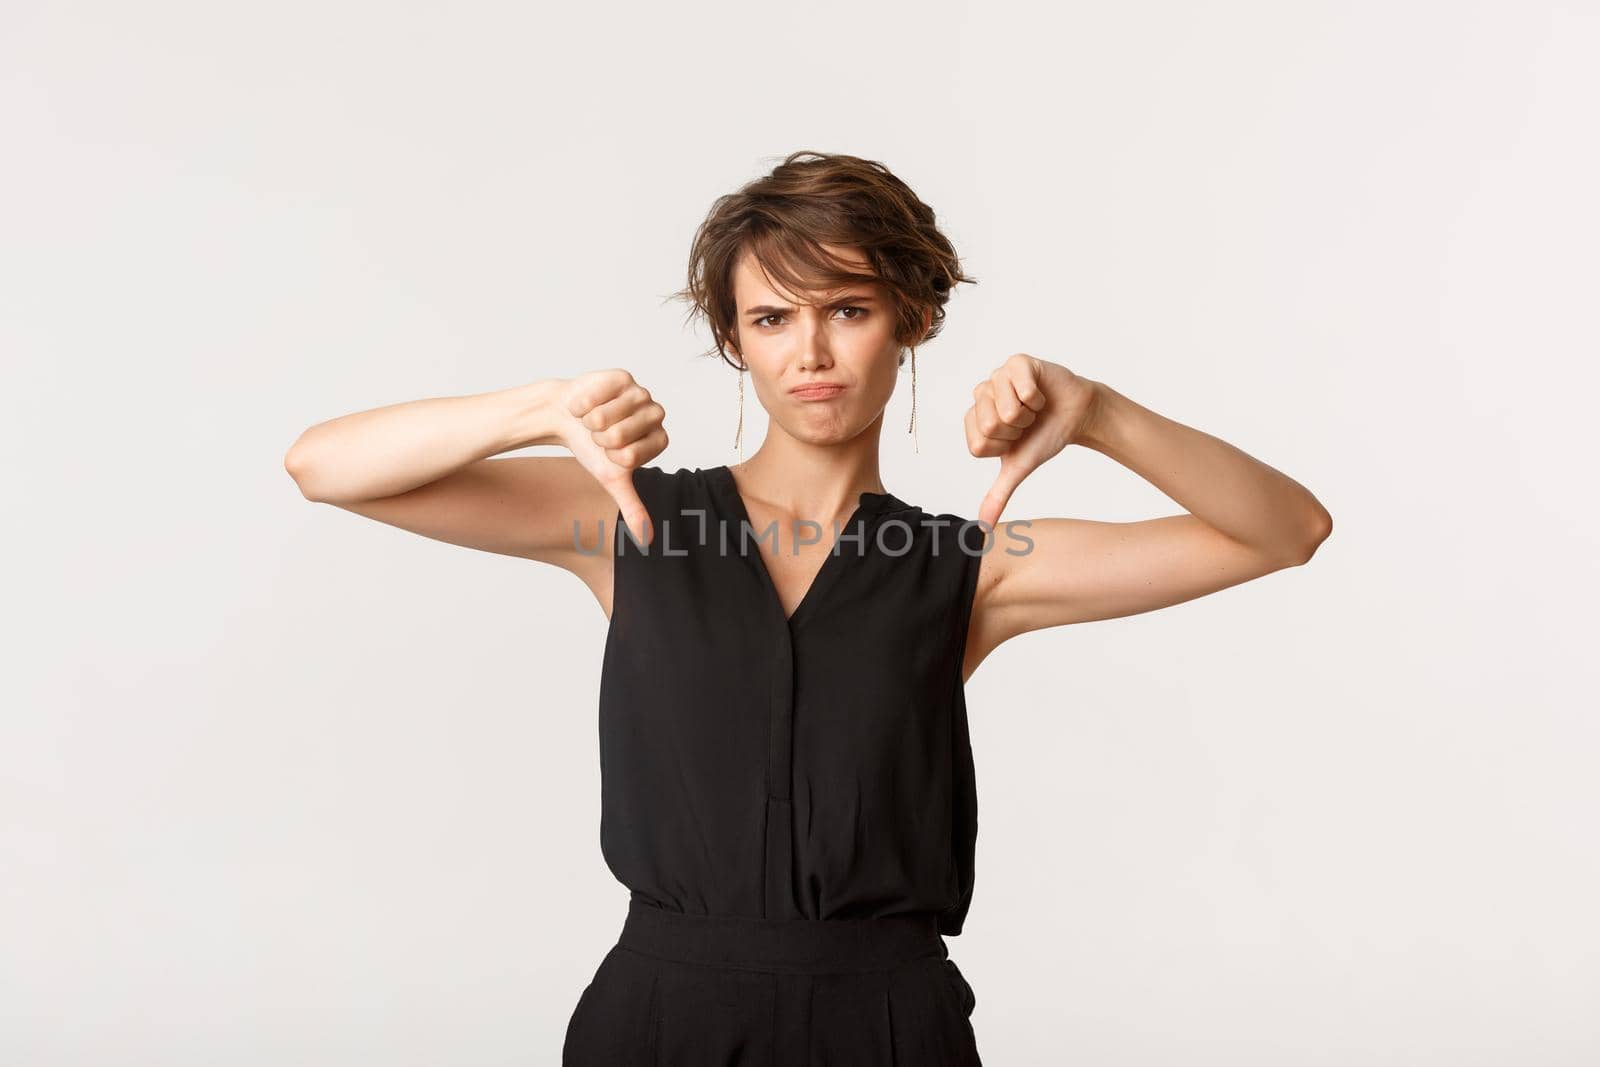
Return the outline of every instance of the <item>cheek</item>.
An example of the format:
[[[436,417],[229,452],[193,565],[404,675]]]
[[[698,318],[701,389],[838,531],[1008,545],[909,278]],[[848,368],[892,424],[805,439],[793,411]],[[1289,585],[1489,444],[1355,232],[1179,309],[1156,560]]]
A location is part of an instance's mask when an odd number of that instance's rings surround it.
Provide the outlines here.
[[[905,370],[896,365],[895,356],[891,355],[874,363],[862,378],[865,386],[864,394],[871,397],[872,406],[881,407],[888,403],[898,387]]]

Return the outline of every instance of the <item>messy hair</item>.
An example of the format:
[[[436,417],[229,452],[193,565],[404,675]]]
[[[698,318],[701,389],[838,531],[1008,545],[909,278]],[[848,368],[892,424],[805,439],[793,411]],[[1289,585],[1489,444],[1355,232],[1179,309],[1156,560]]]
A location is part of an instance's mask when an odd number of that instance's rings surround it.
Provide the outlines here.
[[[881,163],[853,156],[800,150],[790,154],[768,174],[718,198],[696,232],[691,249],[687,286],[670,296],[691,303],[688,316],[704,315],[712,332],[715,346],[701,355],[717,355],[737,369],[725,346],[737,342],[737,310],[733,288],[734,267],[747,249],[766,275],[794,294],[808,289],[830,291],[850,285],[875,283],[885,288],[894,306],[896,341],[913,348],[934,338],[941,331],[951,290],[958,282],[977,283],[963,274],[953,246],[936,226],[935,213]],[[866,274],[826,254],[824,243],[858,249],[870,265]],[[930,310],[929,328],[923,332],[924,314]]]

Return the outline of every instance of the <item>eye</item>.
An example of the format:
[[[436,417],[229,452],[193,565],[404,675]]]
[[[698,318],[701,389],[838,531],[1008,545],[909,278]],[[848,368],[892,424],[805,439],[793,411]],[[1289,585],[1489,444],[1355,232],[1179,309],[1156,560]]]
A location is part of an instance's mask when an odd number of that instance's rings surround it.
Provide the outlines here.
[[[870,314],[869,310],[863,307],[851,305],[846,305],[836,309],[841,312],[848,311],[857,313],[846,317],[846,321],[860,321]],[[766,329],[775,328],[775,324],[768,321],[775,319],[782,319],[782,314],[773,313],[754,320],[754,324],[758,327]]]

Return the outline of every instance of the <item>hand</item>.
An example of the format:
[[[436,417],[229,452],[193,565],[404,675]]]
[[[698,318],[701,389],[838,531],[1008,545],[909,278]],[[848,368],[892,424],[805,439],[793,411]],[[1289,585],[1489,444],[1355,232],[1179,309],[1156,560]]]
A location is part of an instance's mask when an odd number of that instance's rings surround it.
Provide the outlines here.
[[[596,478],[618,505],[622,518],[640,544],[648,544],[654,536],[647,510],[633,486],[632,471],[659,455],[668,443],[662,406],[623,368],[590,371],[569,381],[561,390],[559,405],[573,419],[561,423],[560,436],[578,462]]]
[[[1014,354],[973,389],[974,402],[963,418],[969,451],[976,457],[999,457],[1002,463],[997,477],[981,503],[978,518],[992,529],[1017,486],[1033,471],[1068,445],[1082,441],[1098,408],[1097,384],[1062,366],[1025,354]]]

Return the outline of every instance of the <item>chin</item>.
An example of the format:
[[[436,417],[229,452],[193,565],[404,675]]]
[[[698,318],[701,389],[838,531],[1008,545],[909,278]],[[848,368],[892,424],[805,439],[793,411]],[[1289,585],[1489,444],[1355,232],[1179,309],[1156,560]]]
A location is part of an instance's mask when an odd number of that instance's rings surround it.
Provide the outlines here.
[[[858,426],[840,424],[836,422],[825,425],[783,426],[784,430],[794,439],[808,445],[823,447],[843,444],[855,439],[872,424],[868,421]]]

